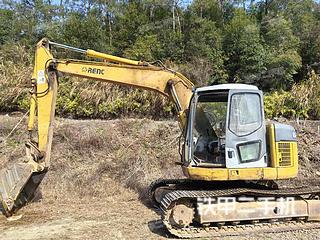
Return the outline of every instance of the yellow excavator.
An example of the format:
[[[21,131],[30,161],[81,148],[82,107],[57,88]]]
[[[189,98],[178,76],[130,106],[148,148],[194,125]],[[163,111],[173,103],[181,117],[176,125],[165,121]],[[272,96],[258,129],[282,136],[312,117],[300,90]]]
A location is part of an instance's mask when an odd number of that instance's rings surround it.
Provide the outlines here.
[[[159,92],[174,102],[183,137],[179,147],[181,158],[178,162],[186,178],[182,179],[159,179],[151,184],[149,190],[150,198],[160,211],[163,224],[173,235],[184,238],[222,236],[244,234],[252,232],[275,232],[320,227],[320,188],[315,186],[296,188],[279,188],[275,180],[296,178],[298,170],[298,156],[296,132],[291,126],[277,123],[266,123],[264,117],[263,94],[256,86],[242,84],[225,84],[195,88],[191,81],[181,74],[165,67],[161,62],[150,63],[126,59],[90,50],[80,49],[42,39],[36,46],[34,70],[31,82],[32,88],[30,102],[30,111],[28,123],[29,139],[26,145],[26,156],[23,162],[15,164],[0,172],[0,194],[1,210],[4,215],[11,216],[32,199],[39,185],[49,170],[58,79],[63,74],[150,90]],[[61,48],[81,53],[95,61],[54,58],[51,48]]]

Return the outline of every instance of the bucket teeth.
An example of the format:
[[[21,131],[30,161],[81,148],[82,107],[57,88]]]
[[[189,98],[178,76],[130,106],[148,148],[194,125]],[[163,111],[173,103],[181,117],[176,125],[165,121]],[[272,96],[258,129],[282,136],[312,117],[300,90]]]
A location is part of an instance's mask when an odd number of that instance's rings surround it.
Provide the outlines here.
[[[11,216],[15,211],[24,205],[31,200],[36,189],[44,176],[45,172],[33,172],[33,168],[32,165],[25,163],[20,163],[18,164],[14,164],[8,168],[4,169],[0,171],[0,207],[3,214],[7,216]]]

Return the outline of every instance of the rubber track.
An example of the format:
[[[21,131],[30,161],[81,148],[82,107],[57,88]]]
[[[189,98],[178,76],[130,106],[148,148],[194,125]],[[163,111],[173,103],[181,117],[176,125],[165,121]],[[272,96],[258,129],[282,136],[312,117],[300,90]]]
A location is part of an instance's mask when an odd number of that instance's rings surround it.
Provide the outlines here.
[[[236,236],[241,235],[246,235],[252,233],[274,233],[279,232],[294,231],[302,229],[311,229],[320,228],[320,222],[288,221],[290,222],[261,223],[232,226],[213,227],[197,227],[191,226],[184,228],[176,228],[170,224],[169,219],[170,211],[170,207],[174,205],[179,199],[190,199],[192,202],[198,198],[211,197],[233,196],[240,195],[261,196],[282,197],[298,196],[310,194],[320,194],[320,187],[315,187],[313,188],[308,188],[268,190],[264,190],[247,188],[222,190],[200,191],[202,190],[179,190],[168,193],[162,199],[160,206],[162,213],[162,219],[163,223],[170,233],[178,237],[183,238],[208,237]]]
[[[219,182],[213,182],[210,189],[210,182],[202,180],[182,179],[158,179],[150,184],[148,190],[148,196],[153,205],[158,206],[160,206],[160,202],[157,202],[155,198],[154,194],[157,188],[173,185],[175,185],[176,190],[186,190],[192,188],[193,190],[195,189],[199,189],[199,190],[204,188],[207,190],[218,190],[215,188],[219,187],[224,189],[229,188],[232,184],[233,188],[239,188],[262,189],[270,189],[265,186],[258,183],[246,183],[242,181],[226,182],[227,181]],[[276,188],[271,188],[274,189]]]
[[[159,206],[160,204],[160,202],[157,202],[154,195],[157,188],[167,186],[170,184],[176,184],[182,182],[180,181],[184,181],[189,179],[159,179],[154,181],[149,185],[148,190],[148,197],[152,204],[156,206]]]

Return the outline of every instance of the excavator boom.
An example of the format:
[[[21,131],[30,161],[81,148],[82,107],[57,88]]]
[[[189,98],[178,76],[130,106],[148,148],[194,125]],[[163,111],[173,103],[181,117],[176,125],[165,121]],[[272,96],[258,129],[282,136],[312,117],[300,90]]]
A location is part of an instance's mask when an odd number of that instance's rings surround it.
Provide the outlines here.
[[[2,212],[7,216],[9,216],[32,199],[35,191],[41,182],[49,168],[53,133],[53,126],[57,93],[57,83],[59,75],[64,74],[76,76],[99,81],[124,85],[158,92],[172,100],[175,103],[181,128],[184,129],[186,124],[186,113],[192,93],[193,83],[179,73],[162,66],[156,66],[149,63],[127,59],[110,55],[92,50],[86,50],[75,48],[65,45],[51,42],[47,39],[42,39],[36,46],[35,60],[33,76],[31,80],[32,90],[30,101],[30,112],[28,124],[28,129],[30,138],[26,144],[26,158],[21,162],[15,164],[4,170],[0,174],[0,199]],[[89,57],[98,59],[98,61],[87,61],[70,59],[64,60],[57,59],[53,57],[51,50],[53,46],[82,53]],[[37,129],[37,140],[32,138],[35,129]]]

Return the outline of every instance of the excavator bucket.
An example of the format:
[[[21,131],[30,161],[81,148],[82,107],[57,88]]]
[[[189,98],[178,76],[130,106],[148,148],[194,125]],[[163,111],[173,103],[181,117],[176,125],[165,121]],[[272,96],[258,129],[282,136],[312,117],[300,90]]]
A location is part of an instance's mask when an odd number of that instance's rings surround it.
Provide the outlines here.
[[[0,208],[3,214],[8,217],[12,215],[15,211],[24,206],[28,202],[32,200],[35,192],[41,181],[45,177],[46,170],[41,172],[34,172],[32,165],[27,163],[17,163],[19,164],[14,164],[8,168],[5,169],[0,172]]]

